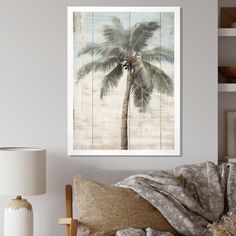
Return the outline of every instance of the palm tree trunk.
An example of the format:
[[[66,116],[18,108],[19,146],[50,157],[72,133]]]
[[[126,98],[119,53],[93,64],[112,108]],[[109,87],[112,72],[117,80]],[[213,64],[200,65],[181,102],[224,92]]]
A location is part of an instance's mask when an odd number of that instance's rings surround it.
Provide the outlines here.
[[[123,102],[122,110],[121,131],[121,149],[124,150],[128,150],[128,116],[129,102],[130,96],[131,82],[132,78],[131,76],[131,72],[128,68],[127,81],[125,95]]]

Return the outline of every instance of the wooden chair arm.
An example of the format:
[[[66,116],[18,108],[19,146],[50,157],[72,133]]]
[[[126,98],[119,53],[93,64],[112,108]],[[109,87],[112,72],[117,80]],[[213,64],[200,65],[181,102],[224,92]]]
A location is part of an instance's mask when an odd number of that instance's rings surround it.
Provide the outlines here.
[[[63,225],[71,225],[72,219],[73,218],[61,218],[59,219],[58,220],[58,224]]]
[[[61,218],[58,220],[58,224],[62,225],[66,225],[66,235],[69,236],[77,236],[78,220],[74,219],[73,220],[72,202],[72,187],[71,185],[67,185],[65,189],[65,193],[66,213],[66,218]]]
[[[77,236],[78,220],[70,218],[61,218],[58,220],[58,224],[62,225],[66,225],[67,227],[67,235],[70,236]]]

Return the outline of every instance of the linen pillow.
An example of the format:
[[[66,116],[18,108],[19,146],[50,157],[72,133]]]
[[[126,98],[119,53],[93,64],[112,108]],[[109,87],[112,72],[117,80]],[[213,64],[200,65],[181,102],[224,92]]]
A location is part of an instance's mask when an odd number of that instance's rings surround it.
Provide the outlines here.
[[[85,180],[75,176],[74,181],[74,186],[76,195],[75,200],[77,205],[79,218],[79,229],[82,235],[113,236],[118,230],[132,227],[133,228],[138,228],[145,229],[149,227],[154,229],[171,232],[177,235],[177,234],[165,218],[161,214],[160,212],[144,199],[130,189],[108,185],[98,183]]]

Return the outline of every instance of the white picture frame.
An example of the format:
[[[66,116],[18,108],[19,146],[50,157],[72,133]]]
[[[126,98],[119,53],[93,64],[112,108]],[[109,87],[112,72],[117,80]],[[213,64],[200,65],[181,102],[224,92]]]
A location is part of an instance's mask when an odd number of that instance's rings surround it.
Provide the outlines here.
[[[180,11],[181,11],[180,7],[68,7],[67,12],[67,58],[67,66],[68,70],[67,73],[68,81],[67,85],[68,99],[67,103],[68,109],[67,123],[68,135],[68,155],[71,156],[140,156],[180,156],[181,152],[180,112],[181,110],[180,104],[181,100],[181,84],[180,80],[181,72],[181,61],[180,56],[181,44]],[[166,149],[158,150],[116,150],[110,149],[105,150],[91,149],[78,149],[74,148],[74,108],[73,104],[74,100],[74,64],[73,57],[74,53],[73,42],[73,16],[75,12],[174,12],[174,76],[175,79],[174,86],[174,148],[170,150],[164,150]]]

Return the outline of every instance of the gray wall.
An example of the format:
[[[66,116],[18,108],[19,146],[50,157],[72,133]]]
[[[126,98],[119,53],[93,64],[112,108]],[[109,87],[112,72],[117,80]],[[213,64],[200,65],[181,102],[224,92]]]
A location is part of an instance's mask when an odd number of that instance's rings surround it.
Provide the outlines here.
[[[48,151],[47,170],[48,191],[46,195],[31,197],[29,198],[34,207],[35,219],[35,236],[50,236],[55,235],[60,236],[64,235],[64,228],[57,225],[57,218],[64,215],[63,202],[63,189],[65,184],[70,182],[74,173],[79,169],[89,172],[90,168],[113,169],[151,169],[170,168],[182,164],[201,162],[208,160],[217,160],[217,0],[150,0],[146,1],[138,0],[133,1],[121,0],[117,3],[121,5],[159,5],[182,6],[182,97],[182,157],[151,158],[147,157],[113,158],[109,157],[97,158],[67,158],[67,116],[66,103],[67,99],[66,88],[67,84],[66,73],[66,5],[96,5],[97,1],[82,0],[78,1],[54,0],[42,0],[38,1],[26,0],[0,0],[0,27],[1,31],[0,42],[0,105],[1,110],[0,123],[0,145],[35,146],[45,147]],[[3,235],[3,207],[8,198],[0,197],[0,235]],[[111,0],[102,0],[103,5],[111,5]]]

